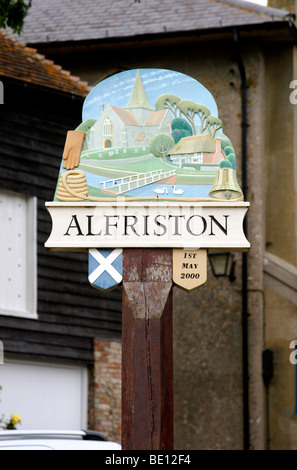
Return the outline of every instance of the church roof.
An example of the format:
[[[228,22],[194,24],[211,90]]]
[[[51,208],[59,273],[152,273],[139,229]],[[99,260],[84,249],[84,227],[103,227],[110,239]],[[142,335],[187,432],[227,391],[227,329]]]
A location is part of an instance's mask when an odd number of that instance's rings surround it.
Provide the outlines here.
[[[165,117],[165,116],[168,111],[166,110],[162,110],[158,111],[155,111],[151,112],[144,124],[144,126],[160,126]]]
[[[212,137],[208,134],[198,134],[200,135],[195,135],[187,137],[182,138],[169,152],[170,155],[184,154],[199,153],[214,153],[216,149],[215,142]]]
[[[138,70],[135,80],[130,100],[125,109],[142,108],[147,109],[152,111],[154,110],[150,104],[147,98],[142,81],[139,71]]]
[[[110,105],[111,107],[115,112],[121,120],[125,125],[136,126],[141,126],[137,119],[134,117],[132,113],[121,108],[115,107],[117,106]]]

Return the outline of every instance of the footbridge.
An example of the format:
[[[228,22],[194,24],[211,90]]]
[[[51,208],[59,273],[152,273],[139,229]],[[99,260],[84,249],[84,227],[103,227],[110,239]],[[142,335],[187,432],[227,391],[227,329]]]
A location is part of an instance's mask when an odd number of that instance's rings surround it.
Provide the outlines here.
[[[100,183],[102,191],[109,192],[115,194],[121,194],[134,189],[159,181],[163,180],[176,174],[176,169],[167,171],[159,170],[155,170],[148,172],[135,174],[128,176],[121,177],[104,181]]]

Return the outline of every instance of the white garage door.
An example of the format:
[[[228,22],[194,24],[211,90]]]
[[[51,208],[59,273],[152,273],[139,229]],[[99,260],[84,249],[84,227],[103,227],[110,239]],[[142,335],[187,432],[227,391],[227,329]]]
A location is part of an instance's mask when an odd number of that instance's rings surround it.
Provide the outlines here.
[[[0,385],[3,389],[0,393],[0,414],[8,418],[15,413],[21,415],[22,423],[17,429],[60,429],[75,430],[87,428],[87,393],[88,381],[87,368],[40,362],[7,361],[0,365]]]

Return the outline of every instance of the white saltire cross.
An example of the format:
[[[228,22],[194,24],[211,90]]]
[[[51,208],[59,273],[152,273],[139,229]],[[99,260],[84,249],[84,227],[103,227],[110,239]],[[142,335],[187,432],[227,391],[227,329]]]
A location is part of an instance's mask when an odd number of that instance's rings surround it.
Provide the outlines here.
[[[102,290],[109,290],[115,287],[122,282],[122,257],[123,249],[103,249],[99,251],[98,249],[89,249],[89,275],[88,277],[89,281],[93,286]]]

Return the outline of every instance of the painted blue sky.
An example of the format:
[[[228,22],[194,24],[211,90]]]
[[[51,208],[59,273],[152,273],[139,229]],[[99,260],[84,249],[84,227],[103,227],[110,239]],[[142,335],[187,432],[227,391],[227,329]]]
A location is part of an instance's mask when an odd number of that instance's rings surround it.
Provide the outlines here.
[[[163,69],[136,69],[119,73],[108,78],[96,85],[87,96],[84,103],[82,117],[83,121],[90,118],[98,119],[100,111],[100,104],[108,105],[109,104],[122,108],[126,106],[130,99],[137,72],[139,70],[148,100],[154,109],[156,100],[160,95],[167,93],[178,95],[182,99],[188,99],[207,106],[213,116],[218,116],[217,106],[214,99],[209,91],[198,81],[182,73]]]

